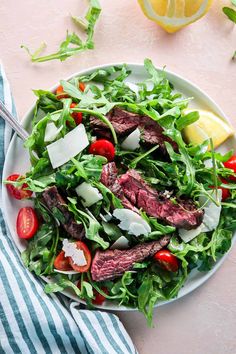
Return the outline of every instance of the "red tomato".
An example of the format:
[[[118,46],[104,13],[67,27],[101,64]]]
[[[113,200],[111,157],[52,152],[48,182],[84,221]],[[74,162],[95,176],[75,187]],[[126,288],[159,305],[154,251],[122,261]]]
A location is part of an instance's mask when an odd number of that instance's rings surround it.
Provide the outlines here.
[[[163,269],[173,272],[175,272],[178,270],[179,266],[177,257],[172,254],[169,250],[160,250],[154,255],[154,259],[158,262]]]
[[[83,116],[81,112],[74,112],[70,115],[73,117],[76,124],[77,125],[78,125],[82,122]],[[71,103],[70,108],[74,108],[78,105],[75,103]]]
[[[226,188],[224,188],[220,186],[218,188],[222,190],[222,201],[223,201],[229,198],[230,196],[230,190]],[[225,184],[228,184],[228,181],[224,179],[221,179],[221,182]],[[215,188],[214,186],[210,186],[210,188]]]
[[[93,304],[96,305],[102,305],[106,298],[97,291],[98,290],[93,289],[93,293],[95,297],[92,301]],[[104,293],[108,294],[108,289],[105,287],[101,287],[101,289]],[[77,286],[81,291],[81,281],[79,280],[77,284]]]
[[[37,216],[34,209],[31,207],[24,207],[19,210],[19,212],[17,218],[16,227],[19,238],[25,239],[29,239],[33,237],[34,236],[38,229],[38,221]]]
[[[103,295],[101,295],[98,291],[94,290],[94,293],[95,297],[92,301],[93,304],[98,305],[102,305],[103,303],[106,299]],[[104,293],[108,294],[108,289],[105,287],[101,287],[101,289]]]
[[[18,187],[12,186],[14,185],[8,184],[6,186],[8,191],[11,195],[13,197],[16,199],[20,200],[22,199],[31,197],[33,192],[25,189],[28,188],[28,184],[24,183],[22,186]],[[9,181],[17,181],[21,176],[18,174],[12,174],[6,179]]]
[[[83,82],[79,82],[78,84],[79,86],[79,88],[83,93],[85,89],[85,84]]]
[[[65,252],[63,251],[61,251],[57,256],[54,261],[54,266],[57,270],[66,271],[73,270],[73,269],[70,264],[69,261],[68,257],[65,257]]]
[[[232,156],[229,160],[223,163],[225,167],[231,169],[233,173],[236,173],[236,156]],[[232,177],[228,177],[233,181],[236,181],[236,177],[234,176],[230,176]]]
[[[57,99],[59,99],[68,98],[69,96],[68,94],[64,93],[64,90],[62,85],[59,85],[56,90]]]
[[[106,157],[108,160],[109,161],[113,161],[115,156],[115,149],[113,144],[109,141],[105,139],[99,139],[101,140],[97,140],[91,144],[89,148],[89,152],[90,154],[99,155]]]
[[[72,258],[68,256],[69,262],[72,268],[76,271],[81,273],[86,272],[87,272],[90,267],[91,263],[91,254],[88,248],[85,243],[81,241],[77,241],[76,244],[77,249],[79,249],[83,251],[84,253],[85,259],[86,257],[87,264],[83,266],[80,266],[74,263]]]

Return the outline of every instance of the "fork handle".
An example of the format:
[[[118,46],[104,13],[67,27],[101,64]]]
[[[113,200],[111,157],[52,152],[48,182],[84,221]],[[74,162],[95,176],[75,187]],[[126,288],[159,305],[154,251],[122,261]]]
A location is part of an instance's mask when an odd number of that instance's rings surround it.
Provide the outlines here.
[[[28,132],[23,128],[20,124],[12,115],[8,110],[1,100],[0,101],[0,117],[1,117],[8,123],[21,139],[25,141],[29,136]]]

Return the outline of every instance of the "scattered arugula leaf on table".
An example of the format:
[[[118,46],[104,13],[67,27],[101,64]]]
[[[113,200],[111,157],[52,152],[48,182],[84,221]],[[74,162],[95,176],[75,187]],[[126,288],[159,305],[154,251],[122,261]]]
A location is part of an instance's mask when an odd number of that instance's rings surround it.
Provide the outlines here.
[[[234,23],[236,24],[236,12],[233,8],[227,7],[223,7],[222,10],[227,17]],[[232,60],[235,60],[236,58],[236,51],[235,51],[232,57]],[[236,5],[236,0],[231,0],[232,3],[235,7]]]
[[[82,22],[78,17],[72,16],[72,20],[78,24],[79,23],[81,28],[82,23],[84,24],[83,28],[88,36],[84,42],[75,32],[71,33],[67,32],[65,40],[61,43],[58,51],[54,53],[48,55],[42,56],[40,55],[42,51],[47,45],[43,42],[40,47],[33,53],[24,45],[20,46],[27,51],[31,58],[31,62],[43,62],[57,59],[63,61],[72,56],[88,49],[93,49],[94,45],[93,38],[95,25],[100,15],[101,9],[100,5],[98,0],[90,0],[90,5],[85,17]]]
[[[236,23],[236,11],[234,9],[227,7],[223,7],[223,9],[222,9],[224,13],[232,22]]]

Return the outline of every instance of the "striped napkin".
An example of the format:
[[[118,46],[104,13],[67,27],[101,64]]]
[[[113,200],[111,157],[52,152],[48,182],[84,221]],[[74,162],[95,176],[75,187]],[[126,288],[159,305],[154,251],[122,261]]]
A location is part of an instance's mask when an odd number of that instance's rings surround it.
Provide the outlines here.
[[[83,353],[117,354],[121,353],[132,354],[137,352],[127,332],[117,316],[105,312],[84,310],[79,308],[79,304],[70,300],[62,295],[46,295],[43,290],[44,284],[42,280],[37,278],[26,269],[21,262],[19,252],[16,248],[3,218],[4,206],[0,195],[0,280],[0,353],[13,354],[32,354]],[[16,117],[16,113],[9,86],[3,68],[0,63],[0,99],[4,102],[8,109]],[[0,152],[1,182],[4,159],[12,133],[11,129],[0,118]]]

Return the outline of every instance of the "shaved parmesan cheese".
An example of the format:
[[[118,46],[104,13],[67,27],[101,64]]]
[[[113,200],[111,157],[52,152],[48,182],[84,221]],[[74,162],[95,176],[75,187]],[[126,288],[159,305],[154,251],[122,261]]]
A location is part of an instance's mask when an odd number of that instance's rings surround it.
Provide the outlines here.
[[[79,266],[83,266],[87,265],[87,261],[85,257],[84,252],[76,247],[76,243],[74,242],[69,242],[68,239],[64,239],[63,241],[63,245],[62,249],[65,253],[65,257],[71,257],[73,261],[73,263]]]
[[[129,227],[129,233],[132,234],[136,236],[143,235],[147,234],[147,230],[143,224],[136,222],[131,222],[130,226]]]
[[[94,204],[103,199],[103,197],[102,195],[97,188],[93,187],[91,184],[84,182],[81,184],[75,189],[78,196],[82,198],[82,203],[85,207],[89,207]]]
[[[126,230],[130,234],[132,234],[136,236],[142,235],[146,235],[151,232],[151,229],[148,223],[139,215],[133,211],[128,209],[115,209],[112,215],[121,221],[119,225],[118,225],[122,230]]]
[[[52,122],[50,123],[48,123],[45,130],[44,141],[45,142],[50,142],[56,139],[61,130],[62,130],[63,126],[62,126],[59,128],[57,128],[55,124]]]
[[[185,243],[189,242],[193,239],[200,234],[200,233],[209,231],[206,226],[205,226],[203,222],[201,225],[200,225],[195,229],[189,230],[181,229],[177,230],[179,231],[179,235],[181,238]]]
[[[89,145],[88,137],[87,136],[84,125],[80,124],[62,138],[58,140],[47,146],[49,157],[53,168],[56,168],[64,164],[77,155],[84,149]]]
[[[110,248],[111,249],[127,249],[129,246],[129,242],[127,238],[123,236],[120,236],[112,245]]]
[[[204,210],[205,212],[203,220],[203,222],[206,226],[208,228],[208,232],[213,230],[218,226],[220,218],[221,210],[222,209],[221,204],[218,206],[213,202],[210,199],[207,203],[207,198],[205,197],[201,197],[199,201],[202,206],[205,204]],[[213,190],[211,196],[220,203],[222,199],[222,190],[218,189],[216,194],[216,190]]]
[[[213,201],[209,200],[207,202],[207,197],[203,197],[199,198],[199,202],[201,206],[204,206],[204,215],[202,224],[197,228],[192,230],[179,229],[179,235],[184,242],[186,243],[190,241],[201,233],[203,232],[207,232],[215,230],[219,223],[222,206],[217,206]],[[222,198],[222,190],[218,188],[217,192],[217,196],[216,197],[216,192],[214,189],[211,193],[212,197],[220,203]]]
[[[121,147],[125,150],[129,150],[133,151],[141,146],[139,145],[141,133],[139,129],[140,128],[137,128],[122,142]]]
[[[78,274],[79,272],[73,270],[67,271],[63,271],[55,269],[54,270],[55,272],[63,274],[70,275]]]

